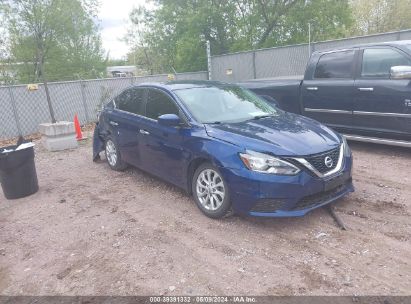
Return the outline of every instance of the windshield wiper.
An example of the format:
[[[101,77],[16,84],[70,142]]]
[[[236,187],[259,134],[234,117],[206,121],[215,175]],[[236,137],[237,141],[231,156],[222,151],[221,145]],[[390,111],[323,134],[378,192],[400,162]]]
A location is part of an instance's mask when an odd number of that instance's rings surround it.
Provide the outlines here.
[[[271,117],[274,115],[272,114],[262,114],[264,115],[259,115],[255,116],[251,119],[256,120],[263,118]]]

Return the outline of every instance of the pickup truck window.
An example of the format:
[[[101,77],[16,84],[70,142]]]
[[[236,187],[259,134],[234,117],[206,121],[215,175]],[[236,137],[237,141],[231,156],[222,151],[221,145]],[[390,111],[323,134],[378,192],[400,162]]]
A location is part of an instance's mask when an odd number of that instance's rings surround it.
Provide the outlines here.
[[[354,50],[348,50],[346,51],[342,51],[330,53],[325,54],[321,56],[317,64],[316,69],[314,74],[314,78],[353,78],[352,67],[354,59]]]
[[[397,51],[393,49],[387,48],[372,48],[368,49],[365,49],[363,53],[363,59],[361,76],[365,78],[390,78],[390,70],[392,66],[398,66],[411,65],[411,60],[404,55]]]

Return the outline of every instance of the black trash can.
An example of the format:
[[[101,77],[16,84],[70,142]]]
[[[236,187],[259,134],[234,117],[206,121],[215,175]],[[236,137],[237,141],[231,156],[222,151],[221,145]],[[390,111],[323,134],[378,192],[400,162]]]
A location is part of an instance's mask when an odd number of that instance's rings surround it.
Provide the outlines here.
[[[0,149],[0,181],[4,194],[7,199],[15,199],[25,197],[38,191],[38,182],[34,159],[34,150],[33,146],[23,149],[15,151],[17,146],[9,146]],[[2,153],[6,150],[13,150],[13,151]]]

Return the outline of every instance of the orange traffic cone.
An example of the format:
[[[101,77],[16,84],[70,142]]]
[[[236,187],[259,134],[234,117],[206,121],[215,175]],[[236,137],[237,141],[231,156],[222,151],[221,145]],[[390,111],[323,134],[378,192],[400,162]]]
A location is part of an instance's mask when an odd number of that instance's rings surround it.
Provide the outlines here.
[[[76,114],[75,113],[74,119],[74,123],[76,134],[76,138],[78,141],[83,140],[83,137],[79,121],[78,119],[78,115]]]

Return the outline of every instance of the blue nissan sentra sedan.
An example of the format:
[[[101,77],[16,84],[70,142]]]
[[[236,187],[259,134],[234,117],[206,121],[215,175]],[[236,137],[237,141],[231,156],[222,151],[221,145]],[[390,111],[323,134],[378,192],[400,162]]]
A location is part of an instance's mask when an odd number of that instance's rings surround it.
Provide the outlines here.
[[[142,84],[129,87],[104,106],[94,133],[94,160],[104,149],[109,166],[114,170],[122,170],[131,165],[146,171],[182,188],[192,194],[197,205],[204,214],[212,218],[224,217],[229,211],[255,216],[270,217],[285,217],[302,216],[314,209],[333,202],[354,190],[351,177],[352,154],[344,138],[327,127],[309,118],[282,111],[248,90],[232,84],[207,81],[188,81],[160,84]]]

